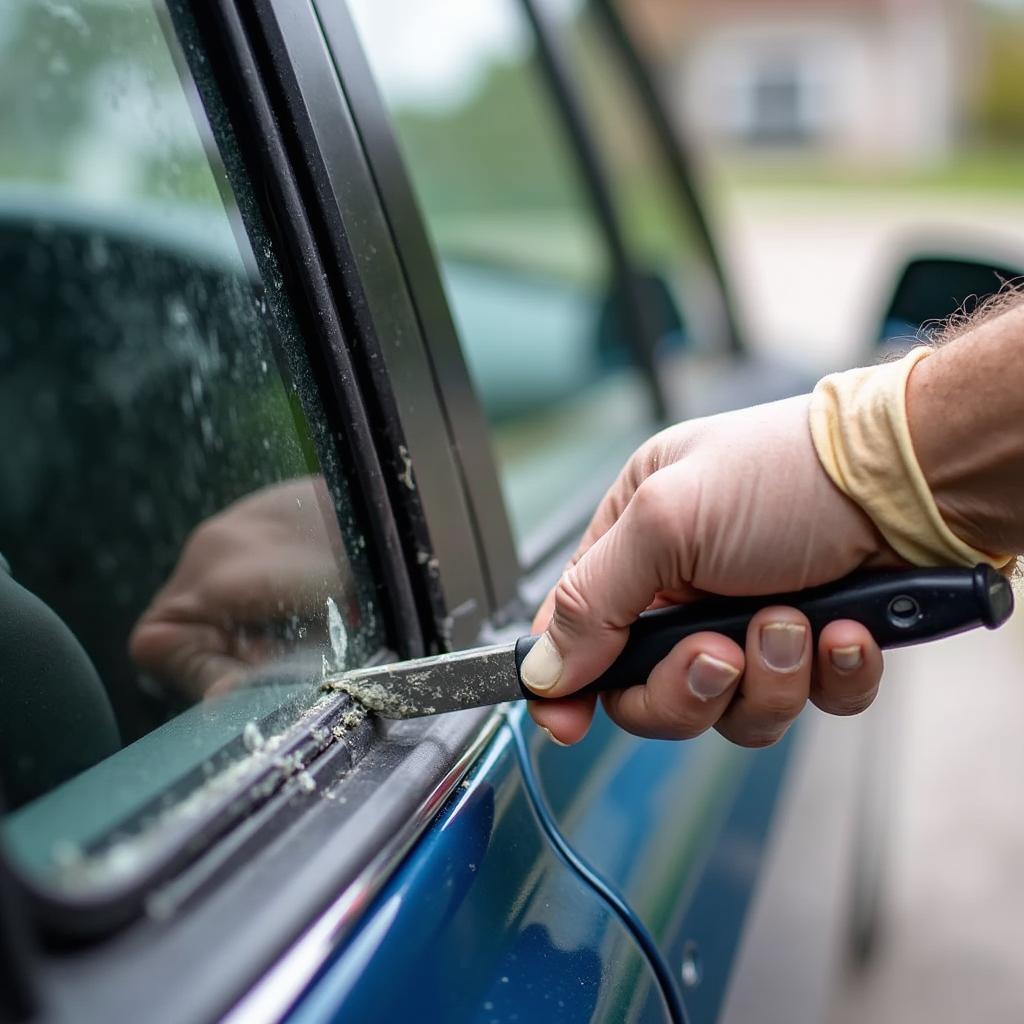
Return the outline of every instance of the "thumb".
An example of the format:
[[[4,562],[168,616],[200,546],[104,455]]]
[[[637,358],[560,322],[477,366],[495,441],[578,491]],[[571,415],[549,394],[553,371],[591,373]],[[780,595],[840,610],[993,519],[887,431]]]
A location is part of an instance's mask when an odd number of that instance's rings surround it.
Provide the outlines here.
[[[622,651],[630,626],[662,590],[684,595],[690,593],[688,545],[684,525],[687,520],[684,501],[664,485],[671,480],[655,474],[639,487],[618,521],[586,550],[580,559],[563,573],[554,591],[552,614],[546,630],[523,661],[521,674],[524,685],[546,697],[561,697],[575,692],[602,674]]]

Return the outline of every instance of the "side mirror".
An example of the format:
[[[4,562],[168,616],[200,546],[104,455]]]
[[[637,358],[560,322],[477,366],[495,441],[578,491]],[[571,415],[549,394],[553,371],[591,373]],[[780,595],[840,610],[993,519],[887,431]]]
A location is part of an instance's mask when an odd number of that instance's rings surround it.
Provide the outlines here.
[[[944,255],[921,255],[910,259],[899,278],[878,331],[876,344],[880,347],[903,346],[930,322],[944,320],[962,307],[969,311],[983,299],[999,291],[1006,282],[1018,280],[1024,273],[1024,264],[994,263],[967,258]]]

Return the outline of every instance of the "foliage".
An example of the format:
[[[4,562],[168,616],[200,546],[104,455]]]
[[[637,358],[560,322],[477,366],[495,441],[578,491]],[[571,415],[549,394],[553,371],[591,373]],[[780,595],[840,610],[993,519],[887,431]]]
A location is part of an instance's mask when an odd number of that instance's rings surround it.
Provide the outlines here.
[[[979,87],[975,99],[973,123],[978,138],[992,144],[1024,143],[1024,41],[1024,19],[1018,14],[1006,11],[989,11],[983,32],[983,58],[979,72]]]

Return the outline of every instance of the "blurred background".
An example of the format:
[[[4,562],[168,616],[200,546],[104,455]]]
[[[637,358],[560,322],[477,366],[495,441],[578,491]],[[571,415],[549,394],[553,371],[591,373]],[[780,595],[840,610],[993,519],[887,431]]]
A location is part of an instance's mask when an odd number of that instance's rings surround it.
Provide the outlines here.
[[[861,359],[896,273],[908,254],[947,241],[966,253],[979,252],[1018,263],[1024,252],[1024,4],[1014,0],[628,0],[622,6],[660,72],[676,116],[694,143],[743,316],[756,345],[827,369]]]
[[[901,269],[917,253],[939,251],[1020,265],[1024,254],[1024,2],[997,0],[622,0],[623,10],[656,66],[701,171],[716,236],[753,347],[819,373],[872,359],[880,320]],[[872,959],[840,976],[830,1023],[947,1021],[1004,1022],[1024,1020],[1024,748],[1018,735],[1024,707],[1020,670],[1024,627],[1019,616],[1002,634],[965,637],[890,656],[884,705],[868,713],[887,716],[896,736],[882,778],[893,805],[883,897],[884,928]]]
[[[764,359],[792,365],[806,378],[875,358],[879,329],[898,276],[912,256],[937,252],[1024,268],[1024,0],[617,0],[656,69],[692,153],[747,337]],[[128,410],[160,437],[190,436],[185,477],[143,452],[142,471],[187,482],[177,500],[137,501],[66,470],[96,463],[47,442],[57,473],[38,460],[35,479],[8,452],[8,480],[38,479],[38,505],[13,503],[44,567],[82,564],[79,608],[63,611],[81,637],[93,629],[128,700],[138,696],[123,637],[172,567],[187,529],[247,488],[300,473],[309,441],[280,426],[294,418],[284,381],[261,346],[265,309],[242,284],[256,257],[239,243],[239,216],[191,84],[182,85],[163,32],[147,5],[105,0],[71,6],[25,0],[0,16],[0,90],[21,100],[0,109],[0,215],[45,209],[44,225],[86,209],[99,225],[85,250],[43,242],[68,285],[62,298],[69,338],[142,338],[153,351],[174,353],[180,391],[134,372],[146,362],[127,346],[109,388],[117,410],[127,405],[124,381],[139,381]],[[598,309],[611,324],[596,359],[591,330],[607,267],[554,121],[526,66],[528,32],[511,13],[490,19],[478,1],[416,6],[352,0],[444,261],[450,296],[489,413],[518,538],[527,536],[550,506],[551,481],[578,480],[617,443],[624,456],[653,423],[615,332],[615,309]],[[871,959],[838,977],[830,1024],[1024,1021],[1024,749],[1017,724],[1024,719],[1024,614],[996,635],[973,635],[892,656],[882,699],[860,723],[829,720],[835,739],[872,722],[891,735],[884,763],[865,750],[893,811],[884,855],[883,930]],[[597,39],[583,24],[576,48],[619,190],[628,198],[631,244],[655,270],[672,261],[696,287],[681,305],[699,321],[715,319],[700,307],[702,276],[691,224],[667,222],[649,145]],[[186,257],[177,300],[162,306],[146,297],[168,288],[166,273],[104,242],[127,235],[115,212],[128,209],[124,223]],[[26,352],[46,358],[37,338],[57,338],[48,277],[35,275],[46,285],[27,316],[26,290],[9,287]],[[229,420],[232,389],[267,389],[258,427]],[[14,438],[23,419],[17,396],[42,393],[9,374],[0,412]],[[83,530],[83,498],[54,499],[57,478],[93,496],[97,526]],[[143,578],[136,549],[94,543],[103,532],[140,538],[153,578]],[[154,725],[141,702],[122,734],[135,737]],[[52,431],[68,445],[89,442],[86,430],[66,428],[54,415]],[[530,323],[492,316],[495,302],[528,310]],[[225,451],[247,471],[225,494]],[[195,323],[244,326],[209,342]],[[32,274],[18,239],[5,266]],[[529,139],[529,175],[507,143]],[[70,592],[66,576],[52,587],[54,607]],[[81,316],[101,297],[106,319]],[[422,45],[441,10],[449,20]],[[0,534],[0,549],[31,546]],[[551,0],[571,16],[578,0]],[[237,278],[232,290],[205,269]],[[126,282],[145,302],[125,303]],[[44,531],[37,508],[54,509]],[[46,395],[48,410],[72,407]],[[38,90],[19,89],[38,72]],[[496,345],[496,329],[516,340]],[[807,884],[808,906],[822,894]],[[613,397],[624,419],[608,416]],[[0,335],[0,356],[14,349]],[[552,387],[538,396],[538,376]]]

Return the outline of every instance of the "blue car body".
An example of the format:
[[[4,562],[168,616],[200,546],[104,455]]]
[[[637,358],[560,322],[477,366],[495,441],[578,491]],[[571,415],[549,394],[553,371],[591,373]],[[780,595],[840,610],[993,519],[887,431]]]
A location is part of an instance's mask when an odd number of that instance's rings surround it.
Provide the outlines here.
[[[288,1019],[298,1023],[413,1019],[474,1022],[560,1020],[673,1021],[709,1022],[717,1020],[787,759],[789,740],[759,754],[737,749],[714,737],[686,744],[636,741],[602,720],[584,745],[566,751],[551,744],[520,709],[511,713],[448,804],[368,910],[359,928],[310,986]],[[544,826],[556,829],[563,842],[552,841]],[[641,928],[647,949],[636,939]]]

